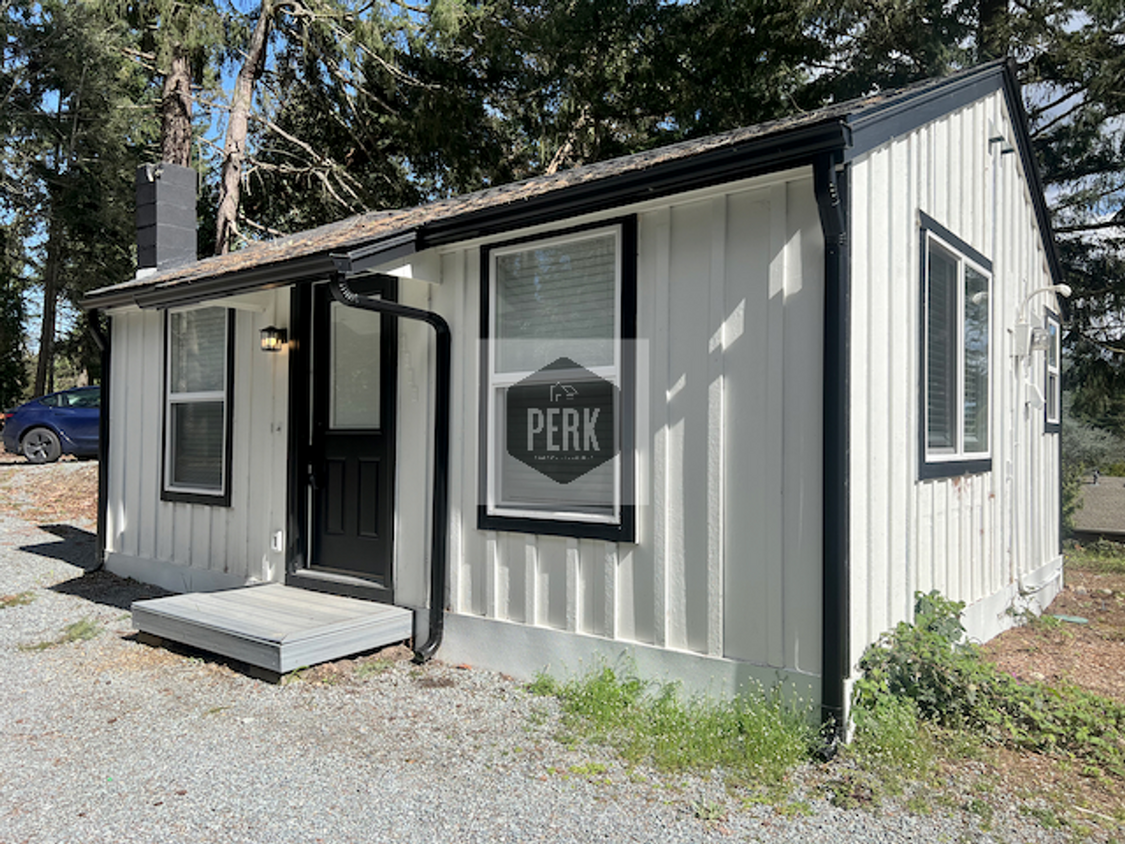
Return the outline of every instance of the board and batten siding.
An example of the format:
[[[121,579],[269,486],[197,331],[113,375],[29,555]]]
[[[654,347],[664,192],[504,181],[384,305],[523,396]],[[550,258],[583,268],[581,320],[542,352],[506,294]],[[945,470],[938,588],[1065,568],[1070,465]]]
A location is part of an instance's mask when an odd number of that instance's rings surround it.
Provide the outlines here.
[[[118,574],[138,576],[174,591],[206,590],[253,581],[280,580],[284,574],[284,553],[271,551],[271,534],[286,527],[287,353],[263,353],[259,348],[259,330],[268,325],[288,325],[289,297],[287,289],[239,297],[234,330],[234,382],[230,402],[233,418],[232,439],[231,498],[230,507],[161,501],[162,429],[164,394],[164,311],[130,308],[113,311],[109,479],[106,520],[107,566]]]
[[[1017,138],[1002,94],[998,92],[897,138],[861,156],[851,164],[850,502],[851,654],[853,665],[867,644],[913,614],[914,592],[935,590],[969,605],[969,635],[986,639],[1005,626],[1006,599],[993,606],[985,600],[1002,594],[1010,599],[1020,584],[1059,560],[1058,438],[1044,432],[1043,410],[1029,405],[1028,379],[1043,389],[1043,353],[1035,353],[1025,362],[1012,360],[1010,329],[1028,292],[1052,283],[1020,155],[1002,153]],[[919,211],[926,213],[993,262],[993,300],[991,339],[991,472],[944,479],[919,480],[921,297]],[[1043,325],[1043,306],[1055,304],[1050,296],[1040,294],[1030,303],[1031,324]],[[1005,143],[988,142],[1001,134]]]
[[[475,519],[479,500],[480,348],[480,250],[483,240],[442,254],[442,283],[428,287],[431,305],[453,325],[454,355],[449,609],[457,614],[738,661],[769,669],[812,676],[820,673],[821,622],[820,613],[822,478],[823,239],[809,170],[799,170],[613,211],[601,218],[636,212],[638,224],[637,532],[635,544],[479,530]],[[400,451],[400,467],[422,459]],[[401,514],[420,531],[422,515]],[[507,236],[552,231],[547,226]],[[566,224],[595,222],[596,214]]]

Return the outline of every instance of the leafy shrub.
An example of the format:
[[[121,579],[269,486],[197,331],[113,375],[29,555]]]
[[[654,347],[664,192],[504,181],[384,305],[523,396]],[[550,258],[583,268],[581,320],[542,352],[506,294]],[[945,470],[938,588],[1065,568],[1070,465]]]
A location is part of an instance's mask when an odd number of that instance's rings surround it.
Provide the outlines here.
[[[970,729],[995,742],[1042,752],[1059,752],[1081,760],[1092,773],[1108,772],[1125,779],[1125,706],[1071,686],[1052,687],[1041,683],[1023,683],[983,660],[978,647],[965,641],[959,615],[965,606],[934,593],[917,595],[915,624],[901,623],[867,650],[860,664],[865,674],[856,684],[856,709],[876,713],[890,699],[913,701],[920,716],[948,727]]]

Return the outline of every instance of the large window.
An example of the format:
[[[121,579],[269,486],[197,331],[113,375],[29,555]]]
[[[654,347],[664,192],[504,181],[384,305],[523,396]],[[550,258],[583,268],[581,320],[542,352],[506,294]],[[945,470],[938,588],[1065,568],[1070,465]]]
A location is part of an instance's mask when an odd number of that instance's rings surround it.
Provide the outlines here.
[[[230,451],[233,311],[216,307],[168,313],[166,321],[166,346],[164,427],[165,435],[163,499],[229,505]]]
[[[1058,433],[1061,429],[1061,323],[1058,315],[1047,309],[1045,319],[1045,326],[1048,337],[1048,345],[1045,357],[1045,387],[1044,391],[1045,409],[1045,430],[1049,433]]]
[[[632,435],[633,347],[635,319],[635,221],[631,218],[600,226],[486,247],[482,253],[482,323],[483,419],[480,524],[482,528],[613,539],[630,541],[633,533],[633,448]]]
[[[922,415],[923,419],[921,475],[928,478],[990,470],[990,406],[991,262],[927,216],[922,215]]]

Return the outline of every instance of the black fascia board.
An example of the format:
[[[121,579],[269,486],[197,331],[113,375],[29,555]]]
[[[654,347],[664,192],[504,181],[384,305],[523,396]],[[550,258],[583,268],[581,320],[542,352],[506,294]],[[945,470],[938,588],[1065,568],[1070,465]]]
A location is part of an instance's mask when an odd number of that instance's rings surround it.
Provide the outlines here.
[[[511,203],[428,223],[422,228],[420,248],[429,248],[572,218],[731,181],[810,164],[821,154],[844,148],[850,143],[849,129],[842,115],[789,130],[784,130],[651,167],[581,184]]]
[[[204,277],[193,281],[173,281],[162,287],[158,281],[154,286],[137,285],[84,298],[79,304],[82,308],[108,308],[133,305],[143,308],[157,308],[196,304],[208,300],[241,293],[289,285],[296,282],[329,277],[334,271],[334,263],[326,253],[312,255],[249,268],[217,276]]]
[[[1016,139],[1016,146],[1029,185],[1032,203],[1043,239],[1053,284],[1064,282],[1064,276],[1059,258],[1049,210],[1029,128],[1029,118],[1023,102],[1014,59],[1008,59],[1004,64],[1003,80],[1005,97],[1012,116]]]
[[[850,116],[848,122],[852,132],[853,142],[847,152],[846,160],[850,161],[890,141],[1001,89],[1005,70],[1004,62],[991,62],[958,78],[937,81],[932,85],[894,97],[889,103],[871,106]]]
[[[846,161],[852,161],[877,147],[999,90],[1003,91],[1016,136],[1015,143],[1028,182],[1033,206],[1046,253],[1053,283],[1062,283],[1063,277],[1049,212],[1028,126],[1028,116],[1022,100],[1015,61],[1009,58],[988,63],[958,78],[936,82],[933,86],[897,97],[890,104],[874,106],[851,116],[848,121],[852,134],[852,142],[846,153]]]

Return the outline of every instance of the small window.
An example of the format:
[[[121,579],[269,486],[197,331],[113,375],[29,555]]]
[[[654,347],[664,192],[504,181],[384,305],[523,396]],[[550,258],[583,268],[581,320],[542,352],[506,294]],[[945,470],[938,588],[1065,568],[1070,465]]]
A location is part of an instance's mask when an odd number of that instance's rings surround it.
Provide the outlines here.
[[[939,477],[987,471],[991,468],[990,437],[991,262],[931,219],[922,214],[922,448],[921,477]]]
[[[218,307],[168,313],[166,321],[166,345],[164,429],[165,446],[163,499],[167,500],[229,505],[230,454],[233,311]]]
[[[486,247],[482,253],[482,322],[483,420],[480,524],[481,528],[631,541],[633,529],[632,361],[635,326],[635,221],[631,218],[611,224]]]
[[[1045,430],[1049,433],[1058,433],[1061,429],[1061,322],[1058,315],[1047,309],[1045,319],[1045,325],[1048,336],[1048,345],[1045,357],[1045,387],[1044,391],[1045,409]]]

